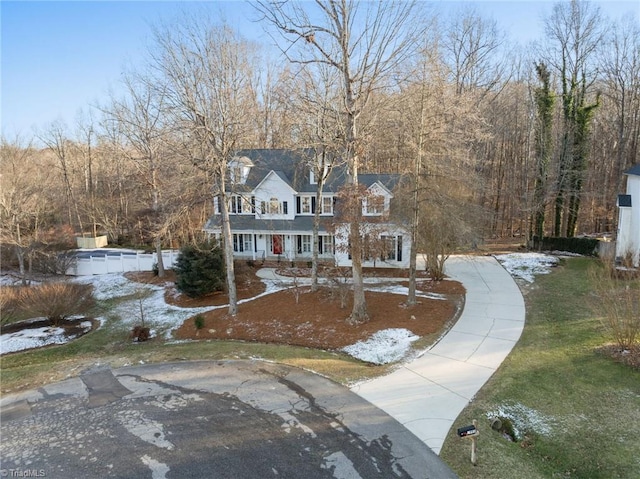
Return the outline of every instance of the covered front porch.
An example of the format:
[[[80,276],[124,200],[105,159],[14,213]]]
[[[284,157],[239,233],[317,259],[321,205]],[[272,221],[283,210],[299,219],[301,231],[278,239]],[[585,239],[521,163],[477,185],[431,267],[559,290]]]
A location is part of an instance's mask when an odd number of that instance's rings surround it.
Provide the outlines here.
[[[311,260],[313,249],[313,236],[305,232],[271,232],[238,232],[232,234],[234,257],[256,260],[274,260],[279,261],[286,260],[290,261]],[[335,244],[333,236],[323,232],[318,236],[319,258],[325,260],[334,259]]]

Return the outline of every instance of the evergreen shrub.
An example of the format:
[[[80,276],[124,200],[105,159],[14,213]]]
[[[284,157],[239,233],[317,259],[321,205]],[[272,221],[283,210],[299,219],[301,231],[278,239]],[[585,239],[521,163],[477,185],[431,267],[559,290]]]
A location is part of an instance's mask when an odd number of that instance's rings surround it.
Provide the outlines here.
[[[206,244],[201,246],[189,245],[182,248],[173,268],[176,275],[176,286],[179,291],[192,298],[200,297],[212,292],[224,290],[225,286],[225,269],[222,249],[216,245]]]

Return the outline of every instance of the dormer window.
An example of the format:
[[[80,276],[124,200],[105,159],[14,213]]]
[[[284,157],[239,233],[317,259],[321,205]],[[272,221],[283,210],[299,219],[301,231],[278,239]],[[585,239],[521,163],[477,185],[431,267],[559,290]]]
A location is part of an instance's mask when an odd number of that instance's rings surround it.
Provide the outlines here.
[[[382,215],[384,212],[385,204],[385,200],[384,196],[378,195],[374,196],[370,196],[366,198],[366,215]]]
[[[229,171],[231,182],[235,184],[245,184],[251,168],[255,164],[247,157],[243,157],[237,158],[237,157],[229,162]]]
[[[231,168],[231,179],[232,183],[236,184],[240,184],[244,183],[243,178],[243,168],[239,166],[235,166]]]
[[[316,170],[312,164],[309,170],[309,172],[310,184],[314,185],[318,183],[316,175]],[[326,179],[328,175],[329,171],[329,165],[325,164],[324,163],[323,168],[322,177]]]

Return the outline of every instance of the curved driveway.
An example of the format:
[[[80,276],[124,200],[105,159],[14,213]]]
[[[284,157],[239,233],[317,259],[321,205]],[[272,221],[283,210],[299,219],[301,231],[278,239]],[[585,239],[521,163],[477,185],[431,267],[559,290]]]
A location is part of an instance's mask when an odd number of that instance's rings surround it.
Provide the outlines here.
[[[284,478],[325,479],[455,478],[455,474],[422,442],[395,420],[345,388],[329,380],[296,368],[260,361],[204,361],[137,366],[113,370],[105,368],[88,371],[78,377],[17,395],[2,398],[0,477],[39,477],[72,479],[97,478],[208,478],[251,479]]]
[[[258,361],[191,362],[86,371],[82,376],[0,400],[2,438],[0,476],[23,477],[27,471],[38,476],[71,478],[82,477],[163,478],[180,477],[252,478],[283,477],[326,478],[388,478],[457,477],[436,455],[457,416],[510,352],[523,330],[525,313],[523,297],[512,278],[493,257],[451,257],[447,263],[447,275],[463,283],[467,291],[464,309],[458,321],[434,347],[389,375],[352,387],[354,393],[324,378],[295,368]]]
[[[520,289],[511,276],[493,256],[453,256],[446,261],[446,274],[453,279],[461,282],[466,289],[465,305],[461,316],[452,328],[436,344],[415,360],[404,364],[391,374],[352,387],[353,391],[385,411],[400,422],[438,454],[448,432],[458,415],[495,371],[510,352],[522,333],[525,319],[525,305]]]

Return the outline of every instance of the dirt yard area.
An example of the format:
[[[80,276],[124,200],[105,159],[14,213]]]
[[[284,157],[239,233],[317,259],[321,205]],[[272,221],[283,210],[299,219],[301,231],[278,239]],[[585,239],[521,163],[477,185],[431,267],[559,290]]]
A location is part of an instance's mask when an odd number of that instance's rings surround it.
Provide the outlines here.
[[[433,282],[422,276],[417,284],[419,293],[434,293],[432,298],[420,297],[418,305],[407,307],[405,303],[407,296],[388,292],[366,291],[366,298],[370,321],[360,325],[349,325],[346,320],[352,310],[351,293],[347,294],[345,302],[338,288],[322,287],[318,292],[311,292],[309,286],[301,286],[269,294],[239,304],[237,317],[230,318],[225,307],[205,313],[199,329],[194,318],[190,318],[174,333],[178,339],[230,339],[294,345],[331,350],[335,350],[365,339],[378,331],[391,328],[404,328],[421,337],[440,332],[456,315],[464,301],[464,289],[458,282],[450,281]],[[192,299],[180,294],[172,287],[168,287],[164,297],[168,303],[184,307],[219,306],[227,304],[227,296],[223,293],[214,293],[198,299]],[[265,291],[265,284],[255,275],[256,269],[244,266],[237,270],[238,296],[240,300],[254,297]],[[174,279],[169,271],[169,276],[161,279],[145,274],[136,274],[134,279],[147,282],[172,283]],[[387,270],[366,271],[366,276],[399,276]],[[292,270],[280,269],[280,274],[292,274]],[[295,270],[295,274],[304,275],[307,271]],[[409,285],[407,281],[393,284]]]

